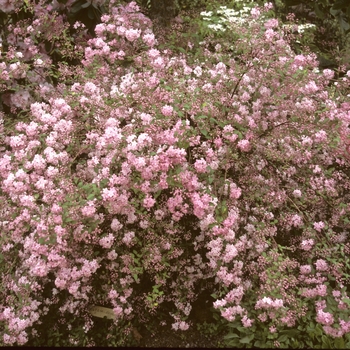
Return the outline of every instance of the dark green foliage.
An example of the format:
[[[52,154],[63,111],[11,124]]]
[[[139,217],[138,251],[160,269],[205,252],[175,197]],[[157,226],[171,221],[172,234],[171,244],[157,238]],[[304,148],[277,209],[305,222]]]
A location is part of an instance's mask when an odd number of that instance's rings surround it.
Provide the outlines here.
[[[86,0],[76,0],[72,5],[68,14],[68,19],[71,24],[77,21],[81,22],[88,28],[90,33],[93,34],[95,26],[101,21],[101,15],[107,11],[105,5],[97,5],[90,1]],[[62,2],[65,3],[66,0],[62,0],[58,2]]]
[[[299,23],[310,23],[315,24],[317,28],[312,44],[310,47],[312,51],[316,53],[319,58],[320,63],[320,67],[333,69],[339,67],[339,65],[344,65],[349,67],[350,59],[345,58],[349,55],[350,39],[350,0],[312,0],[308,1],[296,0],[274,0],[275,9],[276,15],[284,21],[289,13],[294,13]],[[344,58],[340,59],[341,55]]]
[[[148,10],[150,16],[160,16],[164,18],[171,18],[176,17],[181,10],[186,10],[206,5],[207,2],[210,2],[207,0],[137,0],[137,3]]]
[[[288,11],[293,6],[300,6],[313,11],[317,18],[323,20],[332,18],[337,21],[340,29],[345,35],[350,32],[350,0],[313,0],[309,1],[297,0],[281,0],[276,2],[277,6],[282,3]]]

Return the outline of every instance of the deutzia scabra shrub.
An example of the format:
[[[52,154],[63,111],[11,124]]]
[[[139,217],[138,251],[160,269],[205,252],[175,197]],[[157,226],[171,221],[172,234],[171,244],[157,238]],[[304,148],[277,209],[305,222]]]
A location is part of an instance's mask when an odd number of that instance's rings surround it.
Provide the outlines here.
[[[350,266],[345,257],[350,251],[347,233],[349,228],[349,135],[350,107],[348,100],[350,71],[334,86],[329,84],[335,73],[329,70],[318,71],[314,55],[295,55],[291,49],[287,37],[276,20],[261,17],[271,6],[252,8],[247,26],[232,22],[226,38],[218,37],[214,51],[206,40],[196,62],[184,54],[174,55],[171,50],[158,50],[150,20],[140,13],[134,2],[124,7],[111,4],[109,11],[95,28],[96,36],[87,43],[81,69],[64,68],[60,83],[50,94],[29,105],[28,122],[18,122],[14,130],[4,127],[6,146],[0,157],[1,209],[1,267],[2,281],[0,312],[3,344],[22,344],[45,334],[40,324],[51,320],[54,333],[71,335],[71,344],[93,344],[94,321],[89,312],[91,304],[112,307],[115,315],[114,330],[130,331],[129,324],[171,321],[173,330],[187,330],[190,326],[191,308],[200,291],[207,287],[216,298],[214,306],[233,327],[232,339],[238,339],[235,345],[291,345],[292,340],[285,336],[292,329],[318,328],[319,336],[346,339],[350,329],[348,280]],[[229,40],[235,36],[234,51],[226,49],[223,40]]]

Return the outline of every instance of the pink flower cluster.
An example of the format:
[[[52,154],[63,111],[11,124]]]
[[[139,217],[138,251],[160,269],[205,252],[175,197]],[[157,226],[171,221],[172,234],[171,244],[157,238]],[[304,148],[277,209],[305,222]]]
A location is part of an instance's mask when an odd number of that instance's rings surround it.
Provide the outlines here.
[[[349,139],[350,106],[344,95],[350,78],[346,74],[335,92],[328,87],[331,71],[317,72],[315,55],[294,54],[276,19],[257,25],[260,15],[270,7],[252,9],[253,25],[239,27],[240,40],[235,43],[240,60],[235,60],[219,42],[216,53],[211,52],[209,42],[205,41],[197,62],[193,62],[185,55],[158,48],[150,20],[140,13],[135,2],[117,8],[111,0],[109,10],[95,30],[96,36],[77,47],[77,54],[84,52],[82,67],[59,67],[60,81],[56,87],[44,85],[49,81],[32,75],[23,62],[35,61],[35,70],[48,79],[49,57],[36,46],[35,28],[42,28],[42,15],[30,28],[12,27],[17,34],[8,40],[17,50],[7,52],[1,75],[6,87],[21,79],[34,79],[41,87],[34,91],[21,87],[3,99],[11,107],[21,109],[27,118],[12,129],[6,124],[4,142],[0,157],[1,253],[5,266],[11,266],[12,272],[4,272],[0,306],[1,335],[6,344],[26,344],[30,329],[35,330],[41,319],[58,306],[60,318],[86,318],[88,306],[111,302],[116,319],[131,321],[135,315],[145,323],[166,304],[175,307],[173,330],[187,330],[191,325],[186,321],[203,281],[210,281],[207,290],[215,289],[218,296],[214,306],[228,322],[240,320],[244,327],[273,320],[267,327],[272,334],[285,325],[292,327],[310,309],[327,334],[349,333],[348,321],[338,318],[340,314],[348,315],[346,291],[339,285],[349,272],[342,259],[349,253],[347,238],[331,247],[323,238],[340,229],[347,230],[346,218],[350,213],[344,189],[350,188],[347,172],[348,160],[341,155],[347,146],[333,141]],[[315,309],[313,298],[335,301],[331,312],[317,304]],[[20,293],[29,305],[16,299]],[[22,55],[17,53],[27,37]],[[153,288],[142,289],[144,281]]]
[[[255,309],[277,309],[282,308],[284,307],[282,299],[276,299],[274,300],[269,297],[265,297],[263,298],[258,300],[255,305]]]

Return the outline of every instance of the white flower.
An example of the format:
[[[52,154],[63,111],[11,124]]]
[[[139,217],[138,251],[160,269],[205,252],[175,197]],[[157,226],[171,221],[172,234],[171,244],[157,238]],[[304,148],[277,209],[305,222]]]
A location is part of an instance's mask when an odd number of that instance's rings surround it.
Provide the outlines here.
[[[200,15],[204,17],[208,17],[212,16],[213,12],[211,11],[207,11],[209,12],[201,12]]]
[[[194,74],[198,77],[200,77],[202,75],[202,71],[201,67],[197,66],[193,71]]]
[[[35,66],[40,66],[44,63],[43,60],[39,59],[36,59],[34,62]]]

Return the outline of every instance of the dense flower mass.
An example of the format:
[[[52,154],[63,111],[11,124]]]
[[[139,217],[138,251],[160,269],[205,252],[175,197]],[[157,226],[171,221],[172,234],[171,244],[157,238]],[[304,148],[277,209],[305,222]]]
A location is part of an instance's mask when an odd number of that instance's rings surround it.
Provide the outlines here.
[[[37,42],[46,27],[34,2],[35,20],[29,30],[25,23],[16,24],[16,35],[8,39],[10,45],[1,62],[0,80],[7,91],[3,100],[8,108],[4,114],[17,113],[26,117],[14,125],[4,124],[4,148],[0,148],[0,215],[1,239],[0,344],[23,344],[42,335],[41,322],[54,319],[55,331],[72,329],[72,318],[87,335],[95,322],[89,311],[91,305],[105,305],[113,309],[115,330],[132,321],[146,323],[164,311],[163,306],[171,309],[172,329],[186,331],[191,325],[188,316],[202,288],[215,293],[214,307],[226,321],[252,332],[261,327],[276,335],[309,318],[326,334],[336,339],[350,334],[348,278],[349,267],[345,260],[350,251],[349,230],[349,173],[350,105],[347,101],[350,76],[348,71],[335,88],[330,83],[335,74],[330,70],[318,71],[315,54],[294,54],[279,21],[265,18],[272,5],[244,10],[250,25],[228,19],[232,14],[226,7],[220,9],[228,38],[235,38],[235,48],[228,47],[221,37],[206,39],[199,46],[195,61],[184,53],[158,47],[151,20],[141,13],[135,2],[122,6],[110,1],[109,9],[95,29],[95,36],[76,46],[79,54],[84,56],[79,67],[60,65],[57,85],[51,78],[49,54]],[[17,1],[2,1],[5,14],[14,11]],[[205,12],[203,16],[208,19],[213,13]]]

